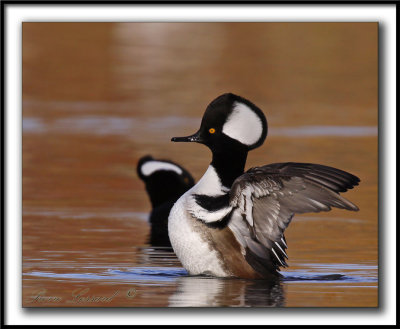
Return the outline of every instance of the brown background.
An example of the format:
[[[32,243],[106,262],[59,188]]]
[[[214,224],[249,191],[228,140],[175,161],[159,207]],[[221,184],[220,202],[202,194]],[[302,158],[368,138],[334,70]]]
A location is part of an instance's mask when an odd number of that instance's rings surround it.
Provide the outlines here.
[[[109,306],[167,306],[178,300],[191,307],[199,297],[189,288],[199,284],[183,278],[162,283],[154,276],[154,286],[143,284],[142,276],[115,278],[116,271],[142,267],[179,268],[180,264],[170,255],[159,264],[147,243],[148,225],[145,219],[150,207],[143,185],[136,175],[136,164],[141,155],[150,154],[158,158],[169,158],[185,166],[198,181],[210,161],[210,152],[203,146],[170,143],[170,137],[187,135],[196,131],[205,108],[212,99],[225,92],[233,92],[249,99],[263,109],[270,127],[269,136],[263,146],[249,154],[247,167],[282,161],[312,162],[330,165],[353,173],[361,178],[361,185],[345,195],[361,208],[357,213],[335,210],[329,213],[296,217],[286,233],[289,246],[289,271],[299,273],[307,270],[346,274],[365,279],[342,282],[284,282],[285,306],[377,306],[377,230],[378,226],[377,199],[377,117],[378,113],[377,84],[377,52],[378,24],[372,23],[23,23],[23,306],[71,306],[51,303],[29,303],[31,296],[45,288],[47,295],[68,297],[77,288],[91,287],[91,294],[108,296],[117,289],[136,287],[139,293],[133,299],[115,298]],[[215,280],[200,282],[211,301],[206,305],[239,305],[232,296],[242,296],[249,283]],[[190,289],[185,298],[178,294],[182,289]],[[303,132],[313,131],[309,126],[317,127],[316,132],[309,135]],[[325,137],[329,125],[334,132]],[[357,129],[365,133],[357,137]],[[214,297],[215,284],[219,293]]]

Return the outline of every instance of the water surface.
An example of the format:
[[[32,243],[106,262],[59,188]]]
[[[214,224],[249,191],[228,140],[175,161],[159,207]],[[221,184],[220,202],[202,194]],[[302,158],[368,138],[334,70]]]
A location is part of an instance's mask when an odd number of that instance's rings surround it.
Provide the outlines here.
[[[166,307],[215,307],[374,307],[378,305],[377,112],[377,23],[221,24],[183,24],[23,23],[23,290],[22,303],[24,307]],[[184,136],[197,131],[205,107],[214,97],[229,91],[247,97],[264,110],[269,124],[269,136],[263,146],[249,154],[247,168],[268,163],[290,161],[321,163],[346,170],[361,177],[361,184],[345,195],[361,209],[356,213],[336,209],[331,212],[296,216],[287,230],[289,265],[278,282],[259,280],[223,279],[188,275],[170,249],[152,247],[148,242],[150,204],[143,185],[136,174],[136,163],[141,156],[150,154],[157,158],[169,158],[183,165],[198,181],[210,162],[210,153],[203,145],[175,144],[170,142],[171,136]]]

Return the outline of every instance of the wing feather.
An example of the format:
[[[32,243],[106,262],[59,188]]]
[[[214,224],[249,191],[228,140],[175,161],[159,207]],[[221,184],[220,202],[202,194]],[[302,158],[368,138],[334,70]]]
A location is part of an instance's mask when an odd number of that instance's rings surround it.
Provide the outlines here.
[[[287,245],[284,236],[284,231],[290,223],[295,213],[301,213],[327,211],[334,207],[355,211],[359,210],[357,206],[339,194],[359,184],[359,178],[342,170],[322,165],[303,163],[290,163],[277,163],[251,169],[234,181],[230,193],[230,205],[235,215],[231,224],[236,232],[242,235],[241,242],[244,249],[248,250],[261,259],[271,259],[277,269],[281,266],[287,266],[285,261]]]

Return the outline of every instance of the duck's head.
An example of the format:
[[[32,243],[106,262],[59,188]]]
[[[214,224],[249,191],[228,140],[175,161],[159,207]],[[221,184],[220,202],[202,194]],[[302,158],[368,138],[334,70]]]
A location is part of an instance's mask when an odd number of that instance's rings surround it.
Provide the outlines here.
[[[239,96],[230,93],[226,93],[213,100],[208,106],[203,116],[200,128],[195,134],[185,137],[173,137],[171,140],[175,142],[194,142],[201,143],[209,147],[213,153],[217,153],[222,150],[230,150],[239,149],[245,151],[249,151],[262,145],[267,135],[268,128],[266,119],[263,113],[258,107],[248,100]]]
[[[168,160],[155,159],[148,155],[143,157],[138,161],[137,170],[138,176],[145,184],[149,197],[154,208],[168,201],[175,201],[184,193],[194,185],[194,180],[190,173],[180,165]]]

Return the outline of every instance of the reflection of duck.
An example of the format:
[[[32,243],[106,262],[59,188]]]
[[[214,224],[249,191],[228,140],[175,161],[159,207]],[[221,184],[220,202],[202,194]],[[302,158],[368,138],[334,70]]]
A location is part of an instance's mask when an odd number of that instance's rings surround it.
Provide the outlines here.
[[[151,230],[150,239],[150,244],[157,246],[171,246],[168,236],[168,215],[173,205],[181,195],[194,185],[194,181],[189,172],[177,164],[171,161],[154,159],[150,156],[144,156],[139,161],[137,167],[137,172],[139,177],[145,184],[152,206],[152,211],[150,217]]]
[[[279,267],[287,265],[285,261],[287,245],[283,233],[295,213],[327,211],[334,207],[356,211],[358,207],[338,194],[356,186],[359,181],[357,177],[338,169],[317,164],[297,163],[277,163],[251,169],[244,173],[244,169],[248,152],[262,145],[267,135],[267,121],[262,111],[247,99],[231,94],[223,94],[210,103],[204,114],[199,131],[192,136],[171,138],[176,142],[195,142],[205,144],[212,152],[212,161],[206,172],[199,182],[179,199],[171,210],[169,218],[169,235],[173,249],[185,268],[192,274],[209,274],[222,277],[267,278],[279,276]]]
[[[230,307],[283,307],[285,303],[284,292],[280,280],[251,280],[208,277],[202,276],[191,276],[187,277],[180,277],[178,280],[178,285],[176,293],[169,298],[169,306],[172,307]]]

